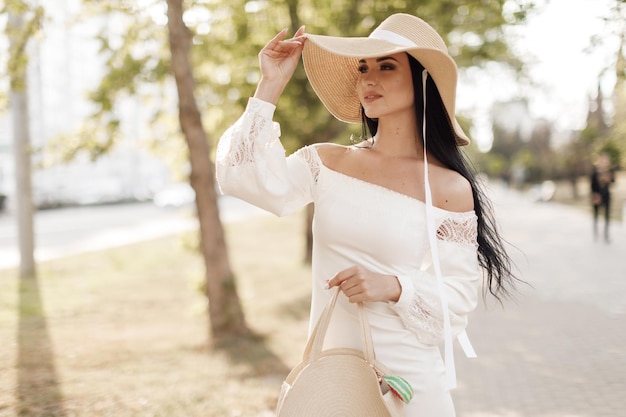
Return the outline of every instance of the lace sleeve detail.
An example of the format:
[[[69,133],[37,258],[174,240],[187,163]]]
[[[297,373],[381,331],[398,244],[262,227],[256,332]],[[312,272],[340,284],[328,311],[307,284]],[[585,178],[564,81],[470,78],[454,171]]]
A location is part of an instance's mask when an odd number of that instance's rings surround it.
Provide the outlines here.
[[[405,314],[401,314],[400,317],[405,327],[414,333],[419,341],[424,344],[430,345],[437,344],[443,337],[443,321],[440,316],[441,310],[441,306],[432,304],[440,302],[439,299],[430,299],[423,297],[419,290],[415,289],[411,301]]]
[[[280,125],[272,120],[275,105],[251,97],[243,114],[222,136],[218,145],[216,163],[216,176],[221,192],[238,198],[277,215],[282,216],[292,213],[312,201],[314,194],[314,182],[312,173],[315,168],[317,153],[305,149],[296,156],[285,157],[286,152],[280,140]]]
[[[219,164],[229,167],[237,166],[255,162],[258,153],[256,147],[261,146],[269,146],[280,139],[280,128],[278,124],[272,121],[271,116],[273,109],[270,104],[257,100],[250,100],[245,112],[242,116],[224,135],[218,145],[216,158]]]
[[[473,211],[465,213],[446,213],[437,230],[437,241],[441,270],[448,303],[448,311],[453,335],[459,334],[467,324],[468,314],[476,308],[478,292],[480,284],[480,269],[477,253],[477,218]],[[425,256],[423,270],[397,276],[402,288],[401,298],[390,306],[398,315],[407,329],[414,333],[417,339],[422,343],[430,345],[441,343],[444,336],[443,309],[434,266],[429,251]]]
[[[438,239],[441,241],[451,242],[463,244],[468,244],[477,247],[477,217],[472,213],[466,216],[463,212],[459,216],[449,217],[443,220],[439,226],[436,233]]]

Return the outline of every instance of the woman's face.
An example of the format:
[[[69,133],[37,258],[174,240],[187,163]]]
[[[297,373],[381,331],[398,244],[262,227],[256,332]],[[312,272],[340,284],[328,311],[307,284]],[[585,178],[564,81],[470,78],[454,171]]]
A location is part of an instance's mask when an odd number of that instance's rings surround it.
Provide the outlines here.
[[[409,111],[412,115],[414,111],[414,96],[411,70],[408,57],[404,52],[392,55],[375,58],[366,58],[359,61],[359,77],[356,88],[361,103],[367,116],[372,119],[378,119],[382,117]]]

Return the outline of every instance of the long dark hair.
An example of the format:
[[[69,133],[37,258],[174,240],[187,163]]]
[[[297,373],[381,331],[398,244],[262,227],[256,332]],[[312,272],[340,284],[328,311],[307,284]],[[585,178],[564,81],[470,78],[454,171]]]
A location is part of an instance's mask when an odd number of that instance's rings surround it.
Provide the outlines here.
[[[475,171],[456,142],[456,137],[449,117],[433,79],[429,76],[426,83],[426,99],[428,104],[426,109],[427,131],[426,151],[446,167],[457,172],[469,181],[473,192],[474,210],[477,217],[477,229],[478,257],[479,263],[486,273],[487,281],[487,290],[499,300],[501,295],[507,296],[511,294],[511,288],[517,280],[512,270],[513,263],[506,250],[502,239],[499,235],[491,204],[482,189],[476,177]],[[419,131],[422,132],[423,118],[422,72],[425,68],[414,58],[407,53],[412,73],[414,96],[414,106],[418,123]],[[378,120],[368,118],[361,107],[363,138],[374,137],[378,128]]]

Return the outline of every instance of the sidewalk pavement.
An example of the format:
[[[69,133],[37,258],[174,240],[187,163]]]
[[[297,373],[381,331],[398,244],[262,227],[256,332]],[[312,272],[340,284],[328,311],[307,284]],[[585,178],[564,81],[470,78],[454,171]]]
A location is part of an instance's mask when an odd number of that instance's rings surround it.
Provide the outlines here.
[[[593,240],[591,215],[579,209],[553,203],[537,203],[527,196],[495,186],[490,193],[503,236],[511,245],[510,250],[522,277],[529,285],[520,285],[516,301],[505,300],[502,307],[489,296],[471,316],[468,334],[478,354],[478,359],[466,359],[459,348],[455,349],[459,388],[453,391],[458,417],[626,417],[626,224],[615,223],[611,225],[612,243]],[[234,200],[223,199],[222,215],[225,222],[238,221],[264,212]],[[102,239],[96,236],[98,242],[90,250],[129,243],[141,236],[152,238],[154,233],[141,233],[135,228],[128,228],[125,233],[116,230],[115,239]],[[170,233],[190,227],[188,223],[172,221]],[[73,248],[58,248],[57,256],[74,254]],[[157,229],[163,232],[165,228],[162,221]]]
[[[458,387],[453,393],[459,417],[626,417],[626,225],[618,223],[611,224],[611,243],[593,239],[591,214],[578,209],[554,203],[538,202],[516,192],[496,188],[491,192],[504,238],[512,245],[511,252],[521,276],[530,285],[520,285],[516,301],[505,300],[502,307],[489,296],[470,318],[468,333],[478,354],[478,359],[466,359],[459,349],[455,349],[458,378]]]
[[[125,245],[191,230],[197,229],[198,223],[191,206],[185,207],[181,210],[159,208],[148,203],[85,207],[62,210],[51,210],[37,213],[35,227],[37,234],[35,256],[37,263],[88,252],[98,251],[113,247]],[[18,268],[20,256],[17,242],[18,238],[14,215],[0,216],[0,277],[3,269]],[[230,223],[261,215],[270,214],[247,203],[229,196],[221,196],[218,201],[222,223]]]

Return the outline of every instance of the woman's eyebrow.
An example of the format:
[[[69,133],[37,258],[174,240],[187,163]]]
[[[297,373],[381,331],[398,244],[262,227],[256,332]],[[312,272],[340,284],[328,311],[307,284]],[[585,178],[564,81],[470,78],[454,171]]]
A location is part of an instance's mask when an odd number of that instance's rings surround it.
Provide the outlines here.
[[[392,60],[398,62],[398,60],[391,56],[384,56],[386,57],[381,57],[376,59],[376,62],[379,62],[387,60]]]
[[[386,56],[382,57],[376,58],[376,62],[379,62],[387,60],[392,60],[398,62],[399,62],[398,60],[391,56]],[[366,61],[365,59],[361,59],[360,58],[359,63],[366,63]]]

